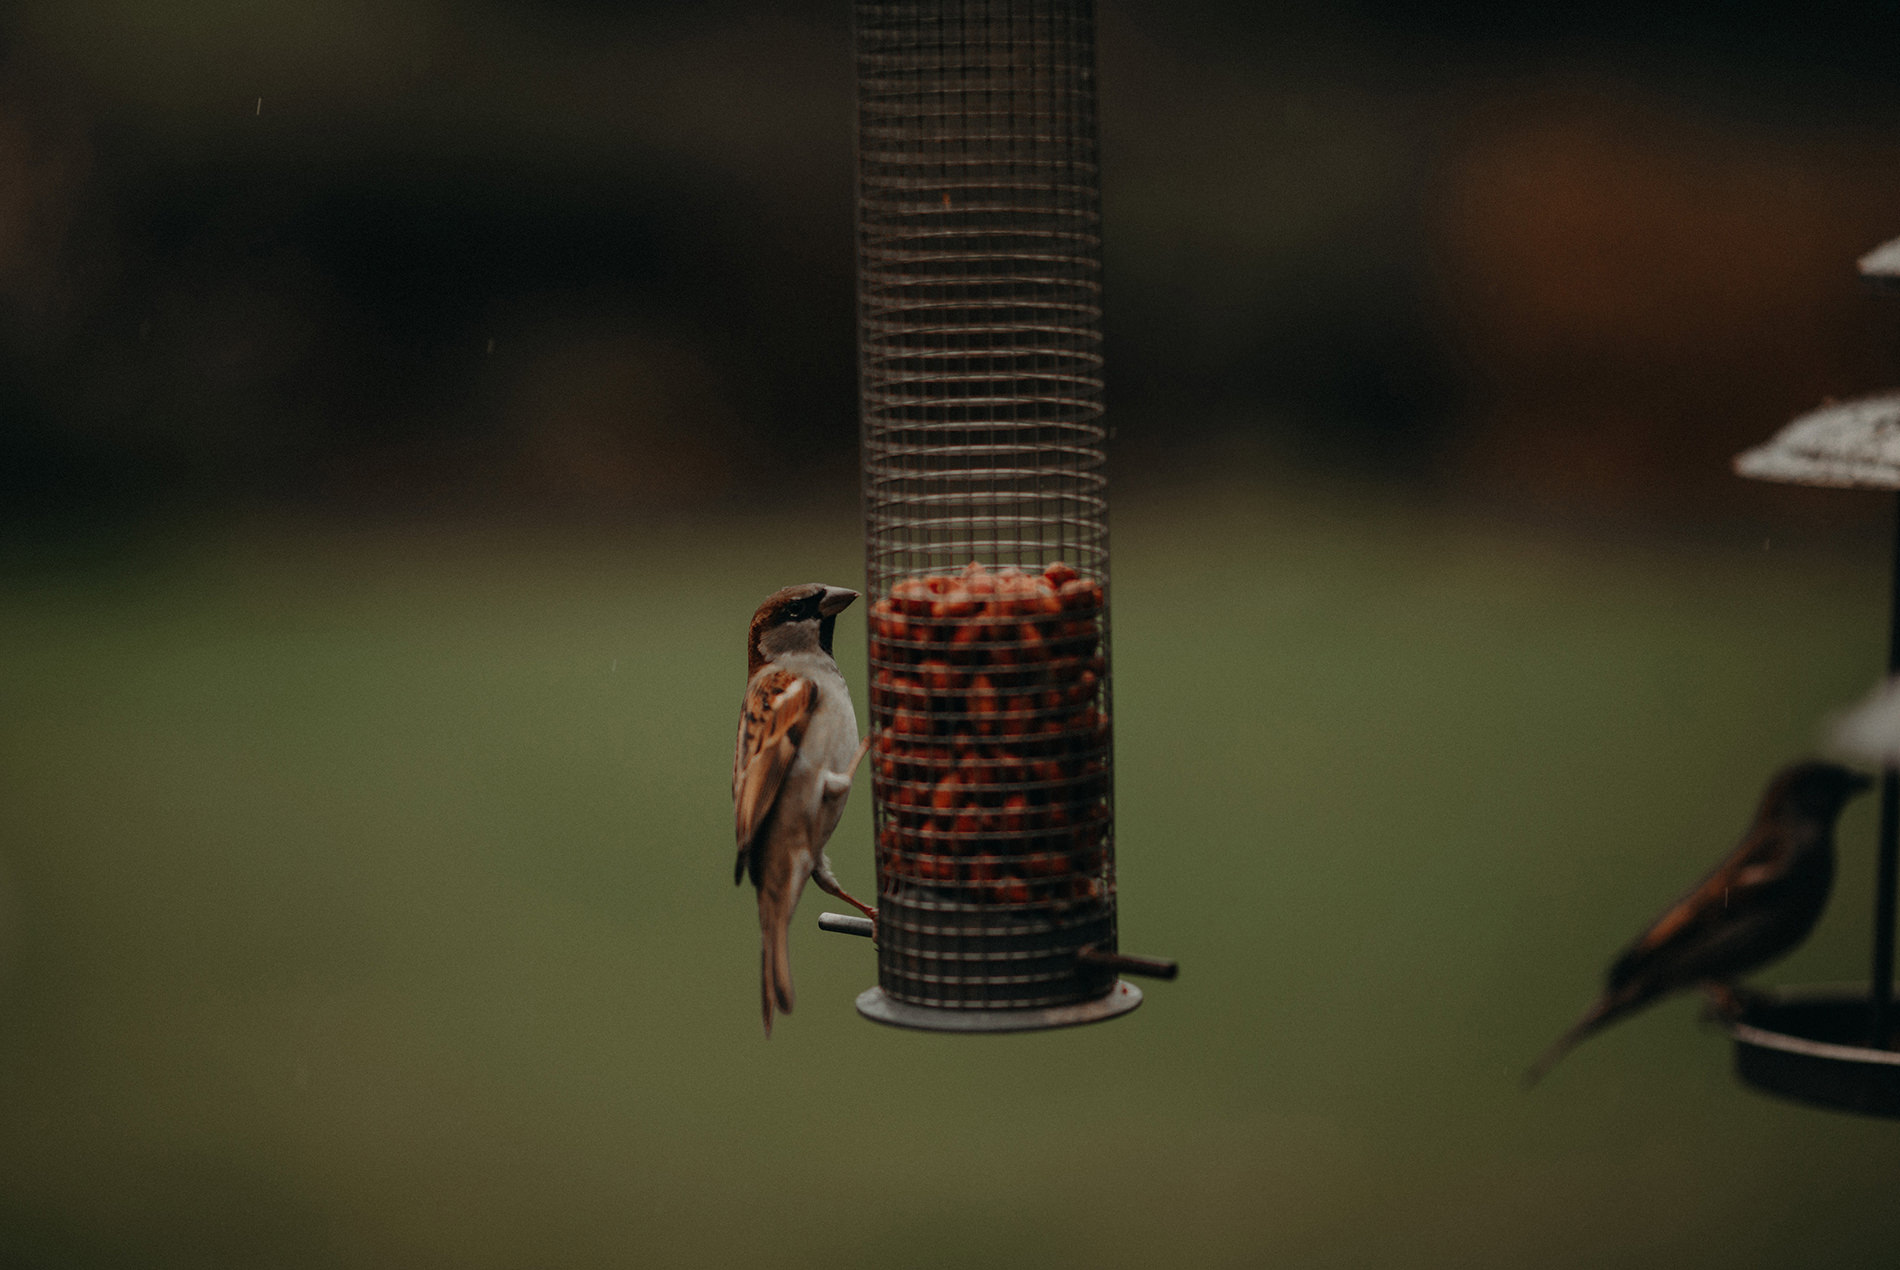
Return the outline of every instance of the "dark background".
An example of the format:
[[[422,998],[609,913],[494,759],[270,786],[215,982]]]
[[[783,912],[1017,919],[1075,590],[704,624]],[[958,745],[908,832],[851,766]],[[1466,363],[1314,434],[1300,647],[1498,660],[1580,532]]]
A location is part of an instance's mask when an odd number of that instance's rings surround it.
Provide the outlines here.
[[[1886,656],[1891,498],[1738,481],[1728,461],[1800,411],[1900,379],[1900,305],[1861,293],[1853,260],[1900,229],[1900,17],[1876,8],[1111,4],[1099,15],[1114,506],[1115,779],[1122,946],[1183,961],[1132,1017],[1096,1028],[997,1039],[899,1034],[856,1017],[872,950],[814,929],[823,897],[807,895],[792,936],[798,1011],[761,1039],[752,894],[730,886],[729,772],[745,616],[787,581],[860,579],[852,288],[852,76],[847,6],[391,0],[22,0],[0,8],[0,1267],[1040,1266],[1859,1267],[1891,1264],[1900,1235],[1893,1125],[1768,1100],[1733,1081],[1726,1039],[1683,997],[1616,1026],[1525,1094],[1522,1069],[1583,1008],[1613,952],[1734,842],[1766,780],[1872,684]],[[1813,938],[1762,982],[1865,981],[1875,816],[1864,798],[1843,818],[1837,896]],[[830,847],[846,886],[871,890],[870,801],[861,787]],[[863,708],[863,626],[845,621],[837,652]]]
[[[849,472],[855,441],[851,259],[852,93],[847,6],[414,0],[175,4],[63,2],[18,4],[0,29],[0,503],[10,519],[43,522],[265,508],[572,515],[758,500],[789,468]],[[1796,411],[1888,381],[1900,323],[1853,287],[1851,260],[1900,228],[1900,19],[1885,9],[1592,4],[1530,7],[1191,5],[1108,4],[1100,13],[1113,405],[1128,474],[1213,461],[1350,474],[1563,514],[1683,518],[1769,515],[1786,500],[1728,479],[1725,459]]]

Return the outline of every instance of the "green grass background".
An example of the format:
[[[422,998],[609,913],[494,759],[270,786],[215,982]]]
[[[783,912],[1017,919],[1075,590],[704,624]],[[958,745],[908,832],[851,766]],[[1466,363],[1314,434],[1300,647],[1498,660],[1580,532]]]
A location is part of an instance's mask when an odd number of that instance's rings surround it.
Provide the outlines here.
[[[1609,955],[1735,839],[1772,767],[1811,748],[1823,717],[1870,686],[1885,636],[1884,562],[1718,543],[1601,542],[1337,495],[1208,488],[1130,503],[1116,523],[1115,657],[1123,947],[1183,962],[1131,1018],[1097,1028],[998,1039],[902,1034],[860,1021],[851,1000],[875,978],[871,946],[814,929],[825,896],[808,894],[793,937],[800,1006],[767,1043],[759,1034],[752,894],[730,886],[729,765],[749,610],[783,582],[861,578],[854,517],[600,532],[203,530],[108,569],[8,574],[0,604],[0,1263],[9,1266],[1864,1266],[1890,1263],[1900,1242],[1900,1130],[1764,1099],[1734,1083],[1726,1044],[1683,999],[1591,1041],[1532,1094],[1517,1087],[1522,1066],[1584,1006]],[[1812,942],[1765,979],[1799,983],[1865,974],[1872,816],[1866,799],[1846,816],[1837,904]],[[859,793],[832,847],[846,885],[870,891],[869,798]],[[863,624],[845,623],[838,654],[862,685]]]

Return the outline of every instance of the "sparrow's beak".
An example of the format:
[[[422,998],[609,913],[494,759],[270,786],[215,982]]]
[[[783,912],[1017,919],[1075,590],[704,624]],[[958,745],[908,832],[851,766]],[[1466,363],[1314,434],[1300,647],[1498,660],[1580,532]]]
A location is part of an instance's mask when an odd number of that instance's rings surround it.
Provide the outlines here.
[[[846,588],[826,586],[819,607],[821,614],[828,617],[834,616],[841,612],[859,597],[859,592]]]

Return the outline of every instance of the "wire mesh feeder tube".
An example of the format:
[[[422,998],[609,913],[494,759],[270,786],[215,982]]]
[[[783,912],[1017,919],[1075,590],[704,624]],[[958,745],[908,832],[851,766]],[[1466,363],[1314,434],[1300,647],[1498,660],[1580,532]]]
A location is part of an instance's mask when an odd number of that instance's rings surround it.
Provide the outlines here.
[[[877,871],[879,984],[858,1002],[879,1021],[964,1031],[1054,1026],[1122,1013],[1141,997],[1118,979],[1108,661],[1108,546],[1102,394],[1100,225],[1094,106],[1092,5],[1040,2],[856,5],[859,94],[859,335]]]

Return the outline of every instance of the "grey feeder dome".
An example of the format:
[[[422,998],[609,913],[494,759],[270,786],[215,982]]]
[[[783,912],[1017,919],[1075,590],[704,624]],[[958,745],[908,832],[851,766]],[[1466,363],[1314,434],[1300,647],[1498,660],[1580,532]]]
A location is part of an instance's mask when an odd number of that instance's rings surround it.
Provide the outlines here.
[[[1101,218],[1096,146],[1093,5],[1082,0],[856,4],[858,87],[858,292],[863,492],[867,557],[872,783],[876,832],[878,985],[858,997],[859,1012],[884,1024],[948,1031],[1021,1031],[1095,1021],[1131,1011],[1142,995],[1121,973],[1173,978],[1174,964],[1118,951],[1109,656],[1109,552],[1101,322]],[[825,929],[870,935],[869,919],[823,914]]]
[[[1767,442],[1736,457],[1733,465],[1738,475],[1761,480],[1826,487],[1900,490],[1900,392],[1889,392],[1823,406],[1795,419]]]
[[[1900,239],[1894,239],[1880,245],[1860,258],[1857,264],[1858,272],[1869,287],[1876,290],[1900,289]]]

